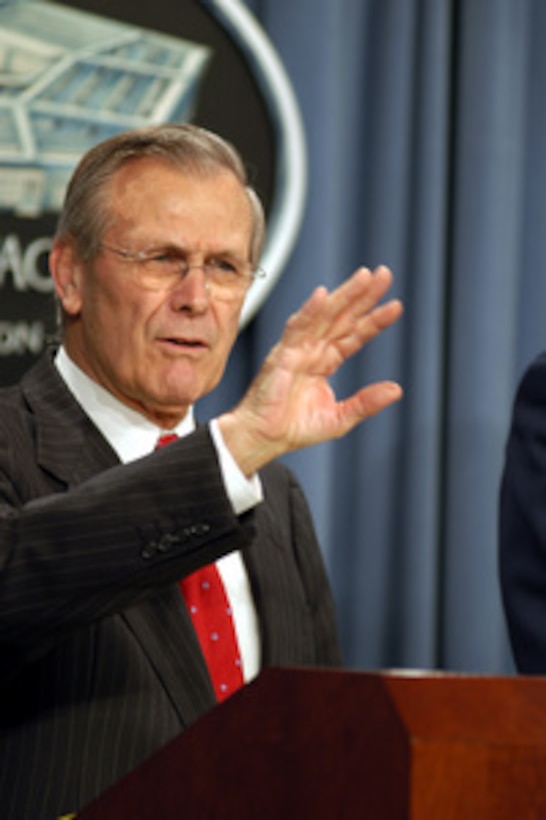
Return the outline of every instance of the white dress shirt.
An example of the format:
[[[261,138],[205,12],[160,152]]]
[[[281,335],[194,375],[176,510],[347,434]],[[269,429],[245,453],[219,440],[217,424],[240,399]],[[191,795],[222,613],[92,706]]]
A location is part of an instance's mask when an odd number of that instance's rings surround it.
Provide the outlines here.
[[[69,357],[64,347],[60,347],[55,359],[55,365],[69,390],[117,454],[122,463],[127,463],[149,454],[154,450],[158,437],[166,433],[176,433],[179,437],[195,431],[195,421],[192,407],[184,418],[173,430],[162,430],[142,415],[124,404],[84,373]],[[240,552],[236,551],[223,557],[216,562],[232,607],[236,632],[240,648],[245,683],[255,677],[260,670],[261,652],[258,619],[247,573]],[[262,487],[258,475],[249,480],[243,475],[224,442],[217,424],[214,420],[208,425],[217,451],[226,491],[236,514],[240,514],[263,501]]]

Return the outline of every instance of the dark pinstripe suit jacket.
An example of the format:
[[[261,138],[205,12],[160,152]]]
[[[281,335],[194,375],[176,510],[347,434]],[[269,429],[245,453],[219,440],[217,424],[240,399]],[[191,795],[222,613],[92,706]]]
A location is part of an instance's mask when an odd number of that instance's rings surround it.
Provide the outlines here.
[[[130,465],[123,466],[63,384],[47,354],[16,387],[0,390],[0,688],[0,817],[4,820],[48,820],[83,806],[214,705],[214,696],[200,649],[175,582],[180,576],[234,549],[242,549],[260,618],[264,665],[331,665],[340,663],[330,592],[305,501],[296,481],[284,467],[275,463],[262,472],[265,502],[248,515],[235,517],[226,496],[207,428]]]

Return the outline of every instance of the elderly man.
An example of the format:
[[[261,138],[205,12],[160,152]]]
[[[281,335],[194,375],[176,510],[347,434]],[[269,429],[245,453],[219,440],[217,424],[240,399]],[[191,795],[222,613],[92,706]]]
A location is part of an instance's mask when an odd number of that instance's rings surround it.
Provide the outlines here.
[[[371,385],[338,403],[327,381],[342,363],[401,314],[397,299],[378,304],[392,282],[388,269],[359,270],[333,293],[320,286],[289,322],[240,404],[205,426],[194,423],[193,404],[218,384],[237,333],[242,305],[257,269],[264,229],[262,209],[235,150],[217,136],[196,127],[168,125],[121,134],[95,147],[82,159],[70,183],[49,262],[64,326],[61,346],[48,352],[17,386],[0,391],[0,628],[2,668],[0,803],[2,820],[45,820],[79,809],[267,665],[333,665],[341,663],[331,596],[305,500],[295,478],[275,458],[291,450],[338,437],[401,396],[399,385],[388,382]]]

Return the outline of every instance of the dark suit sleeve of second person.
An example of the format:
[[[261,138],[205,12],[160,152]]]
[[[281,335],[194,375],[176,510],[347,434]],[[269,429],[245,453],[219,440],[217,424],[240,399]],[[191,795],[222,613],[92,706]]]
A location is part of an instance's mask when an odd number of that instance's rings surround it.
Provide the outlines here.
[[[507,445],[500,494],[499,534],[500,542],[500,574],[503,599],[516,666],[519,671],[526,674],[546,674],[546,354],[542,354],[531,365],[523,377],[516,396],[512,422]]]

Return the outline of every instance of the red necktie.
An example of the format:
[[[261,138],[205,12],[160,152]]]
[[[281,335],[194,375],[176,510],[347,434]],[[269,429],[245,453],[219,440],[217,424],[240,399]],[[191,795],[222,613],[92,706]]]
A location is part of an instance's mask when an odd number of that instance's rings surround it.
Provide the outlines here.
[[[224,700],[243,684],[242,663],[234,625],[232,612],[219,571],[214,563],[203,567],[181,580],[179,584],[204,655],[218,702]],[[179,438],[176,434],[161,435],[156,445],[156,449],[164,446]]]

